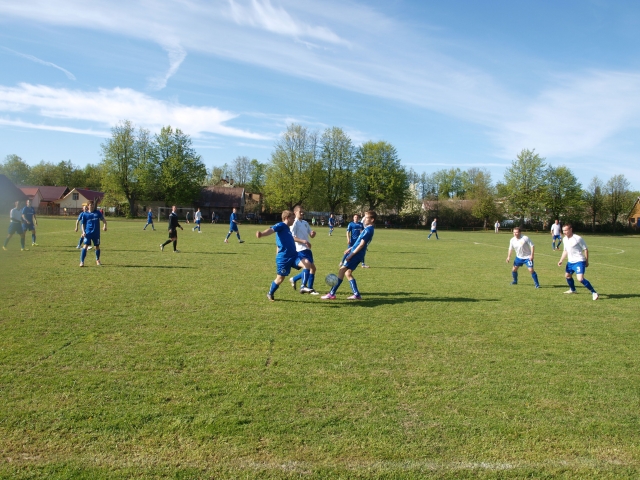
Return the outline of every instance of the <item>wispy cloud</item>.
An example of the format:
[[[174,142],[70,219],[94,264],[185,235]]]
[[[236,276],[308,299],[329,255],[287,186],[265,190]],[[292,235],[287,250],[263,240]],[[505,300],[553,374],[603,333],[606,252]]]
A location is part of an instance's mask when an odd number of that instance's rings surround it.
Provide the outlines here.
[[[178,44],[169,45],[168,44],[164,47],[168,55],[169,63],[169,67],[164,75],[153,77],[150,80],[150,87],[154,90],[161,90],[165,88],[169,79],[176,73],[187,55],[186,51]]]
[[[72,73],[65,69],[51,62],[46,61],[29,54],[25,54],[11,49],[3,46],[2,49],[15,55],[29,60],[39,64],[57,69],[61,71],[71,80],[76,80],[76,77]]]
[[[0,125],[11,126],[22,128],[41,130],[54,131],[77,134],[101,137],[105,138],[110,136],[110,132],[106,130],[82,129],[70,127],[32,123],[19,120],[15,120],[0,117]]]
[[[159,130],[161,126],[169,125],[178,128],[195,137],[205,134],[209,134],[258,140],[267,139],[263,135],[227,126],[225,123],[237,117],[236,114],[209,107],[194,107],[159,100],[131,89],[100,89],[96,91],[83,91],[54,88],[40,85],[21,84],[16,87],[0,86],[0,112],[7,112],[23,114],[34,114],[51,120],[66,121],[85,121],[94,122],[99,125],[110,127],[125,119],[131,120],[134,124],[153,130]],[[30,128],[26,122],[23,126]]]

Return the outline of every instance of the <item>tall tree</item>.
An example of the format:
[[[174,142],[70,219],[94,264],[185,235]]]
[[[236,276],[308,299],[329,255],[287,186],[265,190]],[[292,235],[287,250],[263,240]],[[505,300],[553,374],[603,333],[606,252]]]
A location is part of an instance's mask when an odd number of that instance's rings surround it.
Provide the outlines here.
[[[485,168],[478,168],[474,167],[469,169],[461,174],[462,182],[462,191],[464,192],[465,198],[474,199],[484,198],[488,194],[494,194],[494,189],[492,182],[491,173]]]
[[[567,217],[578,212],[581,206],[582,200],[582,187],[569,168],[562,166],[556,167],[548,166],[545,172],[545,187],[543,199],[544,204],[551,215],[553,220],[563,217]]]
[[[613,231],[616,231],[619,215],[624,212],[630,210],[633,203],[633,199],[630,190],[630,183],[623,174],[614,176],[605,184],[605,206],[611,220]]]
[[[524,217],[532,218],[538,215],[542,209],[544,190],[544,177],[545,159],[536,154],[534,150],[523,149],[517,157],[507,169],[505,173],[504,182],[504,191],[507,195],[507,202],[513,215],[519,217],[521,225],[524,224]]]
[[[206,166],[202,163],[200,155],[193,150],[191,138],[179,129],[173,130],[171,126],[162,127],[160,134],[156,134],[154,138],[155,148],[160,168],[159,177],[159,184],[165,199],[168,203],[179,204],[191,204],[198,198],[201,192],[201,187],[207,176]]]
[[[251,193],[263,193],[264,189],[265,181],[266,177],[267,165],[259,162],[257,159],[252,159],[250,163],[249,180],[248,188]]]
[[[446,169],[440,170],[434,173],[435,180],[438,185],[438,189],[441,200],[447,198],[465,198],[465,179],[462,172],[459,168],[452,168],[450,169]]]
[[[352,177],[355,164],[355,150],[349,136],[340,128],[334,127],[325,130],[321,138],[321,149],[323,202],[331,212],[336,212],[340,206],[347,205],[353,193],[353,186]]]
[[[0,166],[0,173],[6,175],[15,185],[24,185],[29,183],[31,171],[31,167],[22,160],[22,158],[14,154],[10,154],[5,157],[5,161]]]
[[[595,226],[597,221],[602,215],[604,208],[604,184],[596,175],[591,181],[588,187],[583,193],[583,197],[588,211],[591,218],[592,231],[595,231]]]
[[[296,205],[303,204],[314,197],[319,181],[318,139],[316,132],[311,132],[306,128],[297,124],[291,124],[276,143],[267,172],[265,187],[265,199],[270,207],[275,209],[284,208],[293,209]]]
[[[369,209],[376,209],[382,207],[401,210],[408,192],[408,176],[399,159],[395,147],[384,141],[375,142],[370,141],[364,143],[358,150],[356,155],[357,163],[357,168],[354,175],[356,200],[362,204],[367,205]]]
[[[56,167],[53,163],[41,161],[31,168],[31,178],[30,180],[33,185],[52,186],[66,186],[72,188],[76,185],[58,185],[57,180],[58,176],[56,171]]]
[[[249,182],[250,178],[251,163],[250,159],[246,156],[239,156],[233,161],[232,168],[232,172],[234,184],[236,186],[246,187]]]
[[[129,213],[132,217],[135,213],[135,203],[142,190],[138,181],[138,162],[135,149],[136,138],[134,126],[130,120],[125,120],[112,128],[112,136],[101,145],[102,151],[103,184],[108,195],[113,196],[123,195],[129,204]]]

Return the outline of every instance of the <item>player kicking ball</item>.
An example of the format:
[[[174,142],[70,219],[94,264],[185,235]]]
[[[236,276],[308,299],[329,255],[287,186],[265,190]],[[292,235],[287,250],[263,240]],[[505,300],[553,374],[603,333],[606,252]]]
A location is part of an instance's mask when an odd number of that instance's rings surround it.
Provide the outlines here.
[[[281,217],[282,221],[271,227],[263,231],[257,231],[256,236],[258,239],[265,236],[276,234],[276,244],[278,248],[276,256],[276,278],[272,283],[269,291],[267,297],[271,302],[275,301],[274,295],[276,291],[290,272],[292,268],[301,268],[310,269],[311,265],[306,258],[301,258],[296,248],[296,243],[304,243],[309,249],[311,246],[307,240],[295,240],[290,228],[293,224],[296,218],[294,212],[288,210],[284,210]]]
[[[363,264],[369,243],[373,240],[374,230],[374,224],[377,216],[375,211],[366,211],[363,221],[364,228],[352,247],[351,247],[344,252],[346,256],[343,263],[338,272],[338,281],[331,289],[329,293],[321,297],[323,300],[332,300],[336,299],[336,293],[346,275],[353,292],[352,296],[348,297],[349,300],[362,300],[356,281],[352,274],[361,262]]]

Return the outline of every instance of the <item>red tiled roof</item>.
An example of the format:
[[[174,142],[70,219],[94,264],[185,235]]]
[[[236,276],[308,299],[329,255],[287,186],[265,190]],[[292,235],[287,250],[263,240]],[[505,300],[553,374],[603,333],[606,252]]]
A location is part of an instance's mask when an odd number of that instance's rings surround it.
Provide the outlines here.
[[[103,198],[105,194],[103,192],[99,192],[91,190],[85,189],[76,188],[75,190],[88,200],[93,201],[97,199],[101,199]]]
[[[32,188],[39,189],[42,197],[42,202],[52,202],[60,199],[64,197],[69,191],[68,187],[64,186],[22,186],[21,189],[26,188]],[[32,194],[35,195],[35,192]]]

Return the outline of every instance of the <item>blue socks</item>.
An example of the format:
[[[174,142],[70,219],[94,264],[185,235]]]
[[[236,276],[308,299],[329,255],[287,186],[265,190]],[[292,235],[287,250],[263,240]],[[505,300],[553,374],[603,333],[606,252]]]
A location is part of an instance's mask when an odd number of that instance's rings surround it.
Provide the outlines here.
[[[330,294],[335,295],[339,287],[343,281],[342,279],[339,279],[337,284],[331,288],[330,293]]]
[[[100,249],[98,248],[96,248],[95,251],[96,260],[100,260]]]
[[[575,287],[574,279],[571,277],[566,279],[569,286],[572,291],[574,291],[576,290]]]
[[[539,287],[539,283],[537,273],[535,271],[531,274],[533,279],[533,280],[536,287]]]
[[[353,280],[349,281],[353,294],[359,297],[360,295],[359,291],[358,290],[355,278]]]
[[[581,280],[582,285],[586,287],[591,293],[595,293],[595,291],[591,284],[590,283],[586,278],[583,278],[582,282]]]
[[[517,284],[518,280],[518,272],[516,271],[512,271],[512,276],[514,285],[515,284]]]
[[[81,263],[84,263],[86,256],[87,253],[87,249],[83,248],[82,247],[81,254]]]
[[[279,285],[274,282],[276,281],[273,281],[270,288],[269,293],[269,295],[273,295],[275,292],[279,287]]]
[[[307,287],[313,289],[314,282],[315,278],[315,274],[311,274],[310,272],[307,283]]]

